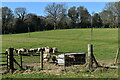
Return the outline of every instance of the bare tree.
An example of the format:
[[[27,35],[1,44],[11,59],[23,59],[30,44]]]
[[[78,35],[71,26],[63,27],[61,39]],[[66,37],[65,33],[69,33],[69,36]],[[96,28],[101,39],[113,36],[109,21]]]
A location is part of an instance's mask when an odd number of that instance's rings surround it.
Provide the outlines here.
[[[11,9],[7,7],[2,7],[2,33],[9,33],[10,31],[10,26],[11,28],[10,22],[12,21],[14,17]]]
[[[66,9],[65,4],[59,4],[54,3],[47,5],[45,8],[45,12],[47,13],[47,17],[51,20],[52,23],[53,21],[54,29],[56,29],[57,23],[58,23],[60,19],[60,15],[61,17],[64,13],[65,15]]]
[[[26,8],[16,8],[14,12],[15,12],[16,16],[23,21],[25,20],[25,15],[26,17],[27,12]]]
[[[113,14],[112,13],[110,10],[103,10],[103,11],[99,13],[103,22],[103,27],[107,28],[111,28],[114,24],[115,23]]]
[[[105,9],[106,10],[110,11],[112,14],[110,19],[113,19],[112,23],[113,22],[114,22],[112,26],[113,27],[119,26],[120,22],[120,1],[118,2],[110,2],[106,4]]]

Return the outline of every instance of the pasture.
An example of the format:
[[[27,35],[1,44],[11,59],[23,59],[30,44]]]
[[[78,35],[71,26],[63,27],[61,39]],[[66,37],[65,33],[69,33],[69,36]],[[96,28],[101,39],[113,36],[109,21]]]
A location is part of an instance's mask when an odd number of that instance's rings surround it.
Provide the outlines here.
[[[16,34],[12,34],[2,35],[2,52],[5,52],[5,49],[10,47],[17,48],[27,48],[27,49],[31,48],[35,48],[48,46],[53,47],[57,47],[59,52],[87,52],[87,45],[90,43],[94,45],[94,54],[96,58],[98,61],[99,62],[103,64],[112,64],[116,55],[116,51],[118,47],[118,29],[116,28],[110,28],[112,29],[105,28],[107,29],[100,28],[97,28],[93,29],[93,37],[92,41],[90,40],[91,36],[91,29],[72,29],[54,30],[47,31],[35,32],[28,33]],[[114,71],[106,74],[105,73],[96,75],[96,74],[93,73],[94,76],[95,74],[95,77],[112,77],[116,77],[117,73],[117,71]],[[60,75],[58,76],[54,75],[50,75],[51,78],[52,77],[70,77],[72,75],[66,74],[64,75]],[[27,58],[26,59],[29,63],[32,59],[33,60],[32,58]],[[40,73],[35,75],[32,75],[32,77],[38,76],[40,77]],[[17,77],[24,76],[21,74],[17,75],[15,75]],[[30,78],[30,76],[26,74],[24,77],[29,76]],[[87,74],[86,74],[87,75],[86,77],[88,77],[91,75]],[[75,76],[77,77],[79,76],[74,75],[74,76],[72,74],[73,78]],[[80,77],[84,77],[86,76],[81,75]],[[11,75],[9,75],[5,75],[8,77]],[[12,75],[10,76],[13,77],[15,76],[13,75]],[[34,58],[34,60],[37,60],[37,57],[36,59]],[[45,76],[46,75],[41,75],[41,76]],[[47,77],[49,77],[49,74],[48,76],[46,76]],[[115,76],[112,76],[113,75]]]

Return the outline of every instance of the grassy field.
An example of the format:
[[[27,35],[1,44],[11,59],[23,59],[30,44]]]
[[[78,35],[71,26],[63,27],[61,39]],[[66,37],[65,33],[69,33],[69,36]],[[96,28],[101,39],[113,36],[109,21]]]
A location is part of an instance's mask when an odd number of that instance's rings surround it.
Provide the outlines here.
[[[114,71],[108,71],[103,73],[97,72],[97,74],[93,72],[94,73],[81,73],[77,74],[79,73],[69,74],[64,74],[58,75],[46,74],[48,75],[41,73],[27,74],[14,74],[12,75],[8,74],[3,76],[3,78],[97,78],[95,79],[100,78],[102,79],[100,80],[106,80],[101,78],[117,78],[118,77],[117,73],[118,74],[117,70],[112,70]],[[114,79],[109,79],[112,80]]]
[[[2,38],[2,51],[4,52],[6,48],[12,47],[17,48],[35,48],[47,46],[53,47],[57,47],[60,52],[87,52],[87,46],[89,43],[92,43],[94,45],[94,53],[98,59],[103,60],[113,60],[115,56],[118,45],[118,29],[94,29],[93,32],[93,38],[92,42],[90,40],[90,29],[68,29],[64,30],[55,30],[47,31],[35,32],[28,34],[30,33],[17,34],[13,34],[3,35]]]
[[[99,62],[103,62],[107,64],[109,63],[113,63],[114,62],[115,54],[116,56],[116,51],[118,47],[118,29],[116,28],[107,29],[109,28],[103,29],[104,28],[99,29],[95,28],[97,29],[93,29],[93,39],[92,41],[90,40],[91,36],[91,30],[89,29],[72,29],[54,30],[47,31],[35,32],[29,33],[15,34],[11,34],[3,35],[2,38],[2,52],[5,52],[5,49],[10,47],[19,48],[27,48],[27,49],[32,48],[45,47],[43,46],[57,47],[59,52],[87,52],[87,46],[90,42],[91,43],[94,45],[94,53],[96,58]],[[109,73],[97,74],[99,75],[93,74],[97,77],[108,77],[113,75],[114,77],[118,74],[116,73],[118,72],[114,71]],[[54,76],[52,74],[52,77],[64,77],[66,76],[70,77],[72,75],[67,74],[66,75],[62,75],[58,76],[54,75]],[[36,76],[33,74],[31,77],[35,77],[42,75],[40,76],[45,76],[37,73]],[[15,76],[17,77],[24,76],[21,73],[20,75],[16,74]],[[91,75],[87,74],[85,74],[89,77]],[[12,74],[10,77],[15,77]],[[29,74],[24,75],[25,77]],[[85,77],[81,75],[82,76],[78,75],[81,77]],[[75,76],[73,77],[79,77],[77,76],[73,75]],[[49,74],[48,76],[45,77],[49,77]],[[6,76],[8,77],[10,75]],[[27,76],[29,78],[30,76]],[[114,73],[116,74],[113,74]],[[51,75],[50,76],[51,78]]]

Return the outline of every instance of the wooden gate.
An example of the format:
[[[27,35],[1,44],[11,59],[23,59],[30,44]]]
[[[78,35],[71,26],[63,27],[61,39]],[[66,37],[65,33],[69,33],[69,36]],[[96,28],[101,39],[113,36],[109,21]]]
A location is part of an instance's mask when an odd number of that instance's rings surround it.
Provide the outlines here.
[[[3,74],[8,68],[8,64],[7,66],[8,62],[7,59],[8,61],[7,57],[7,53],[0,53],[0,74]]]
[[[18,62],[14,57],[15,55],[13,53],[14,48],[9,48],[7,49],[8,51],[4,53],[0,53],[0,74],[9,73],[7,72],[12,73],[16,70],[18,69],[15,69],[14,64],[17,64],[21,70],[26,70],[23,68],[22,61],[22,55],[21,54],[19,55],[20,59],[20,60],[19,64]],[[40,59],[40,67],[42,71],[43,68],[43,50],[41,50]]]
[[[21,65],[20,64],[18,64],[18,62],[14,59],[13,50],[14,50],[14,48],[8,48],[8,51],[6,53],[0,53],[0,74],[3,74],[7,72],[13,73],[14,72],[15,68],[14,68],[14,63],[17,64],[22,69],[22,62],[21,62]],[[22,61],[22,60],[21,61]]]

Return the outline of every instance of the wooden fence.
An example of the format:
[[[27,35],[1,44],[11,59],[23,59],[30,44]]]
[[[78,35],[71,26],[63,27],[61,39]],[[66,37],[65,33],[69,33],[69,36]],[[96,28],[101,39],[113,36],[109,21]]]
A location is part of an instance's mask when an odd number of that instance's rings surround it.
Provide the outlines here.
[[[7,66],[8,62],[7,59],[8,61],[7,57],[7,53],[0,53],[0,74],[3,74],[5,70],[9,69],[8,68],[8,64]]]
[[[6,69],[9,73],[13,73],[15,69],[14,66],[14,64],[17,64],[22,70],[23,68],[23,67],[22,63],[23,65],[22,60],[22,56],[20,53],[19,57],[20,55],[20,63],[18,63],[14,57],[13,52],[14,48],[8,48],[8,51],[5,53],[0,53],[0,71],[3,71],[1,70]],[[93,52],[93,45],[92,44],[88,44],[88,55],[87,66],[85,66],[89,69],[92,69],[93,67],[93,63],[95,63],[96,67],[101,67],[100,63],[99,65],[97,61],[98,60],[96,60],[94,55]],[[40,61],[40,68],[42,71],[44,66],[43,61],[43,50],[41,50],[40,53],[40,59],[39,57]],[[65,71],[65,68],[64,69]]]
[[[18,63],[18,62],[14,57],[15,55],[13,53],[14,48],[8,48],[8,51],[5,53],[0,53],[0,73],[3,74],[4,72],[3,73],[4,68],[7,72],[11,73],[15,72],[13,71],[16,70],[14,64],[16,64],[21,68],[19,69],[23,69],[23,65],[22,61],[23,63],[22,59],[22,55],[20,54],[19,53],[20,59],[20,63]],[[40,61],[41,66],[40,64],[40,67],[42,71],[43,69],[43,50],[41,50]]]
[[[15,69],[14,67],[14,63],[16,63],[22,69],[22,60],[21,60],[21,65],[20,64],[18,64],[18,62],[14,59],[13,50],[14,50],[14,48],[8,48],[8,51],[6,53],[0,53],[0,74],[2,74],[5,73],[5,70],[6,72],[13,73]],[[22,59],[22,58],[19,58]],[[20,57],[21,57],[21,56]]]

